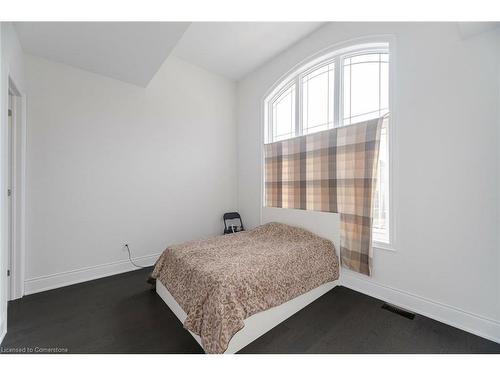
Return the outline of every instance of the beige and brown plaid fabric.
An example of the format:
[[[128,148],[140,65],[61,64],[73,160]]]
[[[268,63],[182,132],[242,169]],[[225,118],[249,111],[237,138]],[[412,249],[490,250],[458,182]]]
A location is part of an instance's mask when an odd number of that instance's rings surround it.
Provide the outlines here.
[[[371,275],[372,251],[371,241],[372,207],[377,173],[382,118],[333,129],[265,145],[265,206],[335,212],[341,213],[341,246],[340,253],[342,264],[350,269],[367,275]]]

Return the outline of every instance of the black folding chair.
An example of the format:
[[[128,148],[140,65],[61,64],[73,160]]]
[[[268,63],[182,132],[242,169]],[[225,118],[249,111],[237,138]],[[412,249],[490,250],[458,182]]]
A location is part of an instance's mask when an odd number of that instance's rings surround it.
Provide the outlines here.
[[[236,233],[237,232],[244,231],[244,228],[240,214],[237,212],[228,212],[223,215],[224,225],[225,226],[224,230],[224,234]],[[229,225],[228,227],[227,221],[230,220],[237,220],[235,219],[239,220],[240,224],[239,226],[237,225]]]

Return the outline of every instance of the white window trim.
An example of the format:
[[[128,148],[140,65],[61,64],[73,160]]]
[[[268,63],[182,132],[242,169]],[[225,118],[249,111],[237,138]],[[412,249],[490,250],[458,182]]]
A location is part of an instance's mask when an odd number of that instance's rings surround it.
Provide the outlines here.
[[[375,35],[373,36],[356,38],[327,47],[296,65],[280,78],[266,93],[261,101],[262,114],[261,119],[261,205],[260,209],[262,218],[264,191],[264,177],[263,173],[264,157],[263,145],[270,142],[272,135],[268,125],[271,113],[270,108],[271,99],[276,97],[278,93],[294,84],[296,85],[296,106],[300,103],[302,90],[299,89],[300,80],[308,71],[318,68],[320,64],[335,61],[335,81],[340,83],[339,85],[335,85],[335,90],[341,90],[340,86],[342,82],[340,78],[340,57],[347,54],[351,55],[357,51],[374,50],[378,47],[388,51],[390,64],[389,75],[389,102],[390,114],[388,130],[389,156],[389,242],[383,242],[373,241],[373,249],[395,252],[397,247],[397,210],[396,203],[399,190],[397,184],[398,166],[397,131],[398,115],[396,99],[397,97],[395,79],[397,73],[396,48],[396,38],[392,35]],[[296,135],[301,134],[302,120],[300,104],[295,119]],[[341,114],[337,109],[334,115],[334,126],[338,126]],[[334,108],[338,109],[341,107],[338,102],[340,98],[339,92],[335,92],[335,104]]]

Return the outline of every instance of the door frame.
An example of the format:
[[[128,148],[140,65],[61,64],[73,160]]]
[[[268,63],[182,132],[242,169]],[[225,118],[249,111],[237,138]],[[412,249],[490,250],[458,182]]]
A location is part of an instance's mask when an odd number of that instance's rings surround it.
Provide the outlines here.
[[[13,116],[12,121],[13,126],[12,131],[12,180],[11,184],[12,194],[11,196],[12,214],[8,220],[12,220],[11,230],[8,234],[11,238],[11,247],[6,250],[11,252],[8,256],[11,275],[10,278],[8,296],[9,300],[17,299],[24,296],[25,269],[26,225],[26,217],[25,213],[26,203],[26,160],[27,134],[26,111],[26,96],[19,88],[13,75],[8,73],[8,87],[6,100],[8,105],[8,96],[12,95]],[[6,177],[10,167],[11,166],[3,164],[6,170],[2,171],[2,175]],[[6,230],[10,230],[8,224]],[[8,192],[1,192],[6,195]]]

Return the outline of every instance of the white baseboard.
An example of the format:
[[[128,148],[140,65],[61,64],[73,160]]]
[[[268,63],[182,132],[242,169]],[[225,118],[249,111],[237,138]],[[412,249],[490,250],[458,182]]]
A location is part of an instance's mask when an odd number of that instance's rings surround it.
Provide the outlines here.
[[[25,295],[32,294],[48,290],[92,280],[121,273],[136,270],[138,269],[127,260],[114,262],[53,274],[29,279],[25,281]],[[132,258],[134,262],[142,266],[152,266],[162,253],[149,255]]]
[[[495,320],[472,313],[441,303],[381,284],[342,268],[341,277],[341,285],[359,292],[387,302],[446,324],[496,342],[500,343],[500,321]]]

